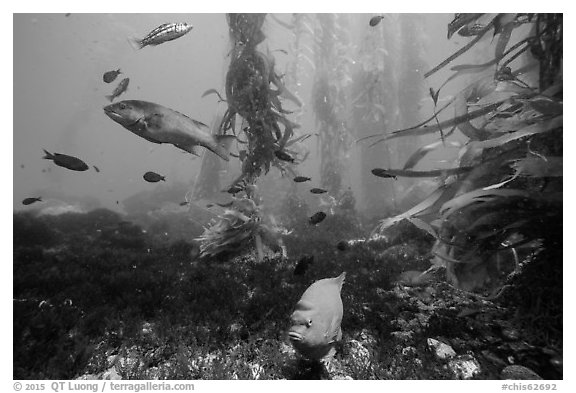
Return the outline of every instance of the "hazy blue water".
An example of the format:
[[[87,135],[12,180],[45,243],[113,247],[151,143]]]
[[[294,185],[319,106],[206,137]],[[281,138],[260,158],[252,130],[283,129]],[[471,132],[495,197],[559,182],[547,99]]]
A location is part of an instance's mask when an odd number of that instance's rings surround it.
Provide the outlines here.
[[[209,125],[216,113],[225,109],[224,104],[218,104],[215,96],[201,98],[202,92],[214,87],[223,92],[225,73],[228,66],[228,33],[225,14],[73,14],[67,17],[63,14],[14,14],[14,48],[13,209],[22,209],[21,200],[30,196],[42,196],[71,203],[79,198],[113,209],[121,207],[115,203],[140,191],[153,189],[157,185],[146,183],[141,175],[150,170],[163,174],[171,181],[191,182],[196,176],[201,160],[168,145],[155,145],[135,136],[105,116],[101,108],[108,103],[104,96],[110,93],[122,77],[130,77],[129,91],[118,99],[141,99],[155,102],[180,111]],[[463,40],[458,38],[446,41],[446,26],[453,14],[438,14],[425,17],[428,40],[425,44],[427,61],[432,66],[453,52]],[[187,35],[174,41],[136,51],[128,44],[127,37],[142,37],[161,23],[178,21],[193,23],[194,29]],[[74,172],[56,166],[50,161],[42,159],[43,149],[77,156],[91,166],[96,165],[101,171]],[[290,50],[291,34],[273,21],[267,20],[265,27],[269,49]],[[315,125],[309,95],[312,79],[302,79],[301,97],[305,103],[302,119],[302,132],[314,132]],[[310,158],[298,169],[313,176],[319,173],[315,138],[310,138],[306,143],[311,152]],[[124,74],[111,84],[102,82],[102,73],[120,67]],[[276,51],[276,69],[283,74],[290,57]],[[355,24],[367,24],[371,14],[355,15]],[[355,173],[346,173],[345,178],[355,188]],[[290,21],[290,15],[280,15],[281,20]],[[272,170],[269,176],[279,176],[278,171]],[[440,73],[436,80],[441,81],[445,74]],[[236,170],[240,166],[235,159]]]

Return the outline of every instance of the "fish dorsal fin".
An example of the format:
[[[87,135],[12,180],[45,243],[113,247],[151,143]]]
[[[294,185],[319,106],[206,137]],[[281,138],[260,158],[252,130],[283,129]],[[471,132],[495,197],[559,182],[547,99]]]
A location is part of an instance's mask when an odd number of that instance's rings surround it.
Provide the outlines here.
[[[343,284],[345,280],[346,274],[346,272],[343,272],[341,275],[335,278],[334,277],[335,282],[338,286],[340,290],[341,291]]]
[[[201,127],[209,128],[209,126],[204,123],[201,122],[194,119],[191,119],[194,123],[196,126]]]

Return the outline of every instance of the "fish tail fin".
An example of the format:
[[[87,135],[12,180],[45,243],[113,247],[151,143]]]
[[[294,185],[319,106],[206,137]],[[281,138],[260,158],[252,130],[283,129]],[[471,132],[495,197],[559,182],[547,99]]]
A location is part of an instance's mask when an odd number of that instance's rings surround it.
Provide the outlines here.
[[[56,157],[53,154],[44,149],[43,149],[45,154],[44,159],[48,159],[52,160]]]
[[[335,277],[336,282],[340,289],[341,289],[345,280],[346,274],[346,272],[343,272],[343,273],[336,278]]]
[[[232,142],[237,138],[233,135],[215,135],[214,137],[215,141],[215,145],[213,151],[215,153],[223,159],[229,161],[229,154]]]
[[[127,39],[129,43],[134,50],[139,50],[143,48],[144,46],[141,40],[135,37],[128,37]]]

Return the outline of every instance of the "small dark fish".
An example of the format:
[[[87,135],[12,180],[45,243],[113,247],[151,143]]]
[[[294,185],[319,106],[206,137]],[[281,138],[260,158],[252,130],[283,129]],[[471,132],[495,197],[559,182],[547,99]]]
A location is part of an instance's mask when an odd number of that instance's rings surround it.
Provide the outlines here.
[[[342,251],[346,251],[348,249],[349,245],[347,241],[343,240],[341,241],[339,241],[336,246],[338,250]]]
[[[294,158],[292,157],[288,154],[283,151],[279,150],[278,150],[274,152],[275,156],[280,160],[294,163]]]
[[[305,255],[298,261],[293,274],[296,276],[300,276],[304,274],[307,270],[314,260],[314,256],[309,255]]]
[[[373,27],[379,24],[384,17],[383,15],[379,15],[371,18],[369,22],[369,25]]]
[[[310,191],[311,193],[316,194],[322,194],[327,192],[328,191],[323,189],[317,188],[312,188]]]
[[[20,168],[24,169],[25,167],[23,163],[22,165],[21,163]]]
[[[88,165],[83,161],[75,157],[63,154],[56,153],[52,154],[45,150],[44,151],[46,155],[42,158],[46,159],[53,160],[56,165],[72,170],[77,171],[85,171],[89,169]]]
[[[397,176],[389,174],[386,170],[380,168],[376,168],[371,171],[374,176],[385,178],[393,178],[396,180],[397,180]]]
[[[117,77],[118,75],[122,73],[119,68],[118,70],[114,70],[105,72],[103,75],[103,81],[106,83],[110,83],[114,81]]]
[[[71,14],[72,13],[67,13],[66,12],[65,17],[69,17]]]
[[[294,178],[293,181],[299,183],[309,181],[312,179],[310,177],[298,176]]]
[[[311,216],[309,220],[310,224],[315,225],[323,221],[326,217],[326,213],[322,212],[318,212]]]
[[[243,187],[239,185],[233,185],[226,191],[231,194],[235,194],[240,192],[244,190],[244,187]]]
[[[189,204],[189,203],[188,201],[184,201],[178,204],[181,206],[185,206]]]
[[[143,177],[145,181],[153,183],[161,181],[165,181],[165,177],[158,174],[154,172],[148,171],[143,176]]]
[[[22,202],[23,205],[28,205],[32,204],[36,202],[40,202],[42,201],[41,197],[32,197],[28,198],[25,198]]]
[[[127,89],[129,84],[129,78],[123,78],[125,79],[121,80],[114,90],[111,95],[107,95],[106,98],[111,102],[117,97],[124,93]]]
[[[94,167],[95,171],[99,173],[100,171],[98,167],[94,165],[93,164],[93,169]]]
[[[119,204],[119,201],[117,199],[116,204]]]
[[[159,26],[153,30],[141,40],[134,38],[130,39],[131,44],[137,49],[141,49],[146,46],[155,46],[168,41],[174,40],[186,34],[192,30],[193,26],[186,23],[167,23]]]
[[[219,206],[224,208],[231,207],[233,205],[233,201],[231,201],[227,203],[215,203]]]

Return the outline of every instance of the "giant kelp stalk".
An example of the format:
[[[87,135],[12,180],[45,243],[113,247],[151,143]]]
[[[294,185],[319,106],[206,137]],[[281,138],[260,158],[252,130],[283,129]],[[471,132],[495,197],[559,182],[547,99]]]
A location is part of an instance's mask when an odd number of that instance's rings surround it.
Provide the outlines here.
[[[375,130],[389,129],[396,126],[397,118],[397,91],[395,59],[399,57],[398,49],[394,42],[396,36],[393,23],[381,23],[374,27],[368,25],[369,17],[360,20],[360,34],[358,48],[356,55],[357,65],[352,77],[351,95],[352,129],[355,133],[355,137],[360,139],[369,135]],[[371,169],[384,164],[390,166],[394,163],[392,153],[388,143],[383,143],[373,147],[369,147],[365,144],[359,145],[360,153],[360,178],[362,193],[362,204],[367,212],[384,211],[394,211],[396,201],[393,185],[388,181],[384,183],[370,174]],[[387,15],[387,21],[392,17]]]
[[[248,146],[238,152],[242,165],[242,175],[229,186],[236,193],[245,193],[247,199],[259,204],[254,185],[259,175],[268,172],[272,164],[282,171],[291,170],[290,166],[299,157],[289,148],[299,139],[294,137],[294,129],[299,126],[285,117],[289,112],[283,108],[280,97],[287,98],[296,104],[301,105],[297,97],[288,91],[274,68],[274,59],[269,51],[263,51],[259,49],[266,37],[262,29],[267,14],[227,14],[230,38],[232,47],[230,53],[231,61],[226,77],[225,90],[228,107],[218,131],[225,134],[229,131],[239,136],[239,142]],[[255,208],[247,220],[233,220],[223,215],[204,233],[202,255],[216,255],[221,253],[234,243],[234,248],[241,248],[249,244],[249,240],[255,240],[260,260],[262,256],[259,209]],[[237,116],[241,118],[241,131],[237,131],[236,126]]]
[[[341,188],[344,156],[350,144],[345,118],[347,110],[346,103],[346,90],[351,80],[349,76],[349,70],[352,61],[349,55],[350,45],[348,36],[349,24],[349,16],[344,14],[317,14],[316,18],[318,22],[316,39],[315,60],[316,69],[313,86],[313,105],[319,136],[321,185],[334,195],[338,194]]]
[[[248,184],[253,184],[258,176],[269,171],[271,165],[277,166],[281,171],[288,170],[287,161],[277,157],[286,157],[281,153],[285,153],[292,157],[288,148],[291,144],[294,131],[298,126],[286,117],[290,112],[283,108],[280,97],[287,98],[297,105],[301,105],[299,99],[288,91],[274,68],[274,58],[268,51],[262,52],[256,48],[265,38],[262,27],[266,14],[227,14],[232,47],[231,54],[232,58],[226,78],[226,96],[228,103],[228,111],[221,126],[223,130],[234,129],[235,116],[239,115],[247,125],[242,129],[247,138],[247,148],[245,157],[242,162],[242,173],[241,180]]]
[[[406,127],[418,123],[421,119],[419,112],[414,110],[413,104],[422,100],[426,95],[423,78],[426,63],[424,59],[424,45],[426,38],[423,28],[424,23],[422,14],[398,14],[399,36],[398,55],[396,66],[397,71],[398,111],[398,127]],[[421,143],[419,136],[411,136],[404,138],[398,139],[390,151],[395,155],[395,162],[401,162],[408,154],[413,152],[415,147]]]
[[[555,304],[561,303],[561,285],[562,225],[562,79],[561,68],[562,52],[558,50],[562,28],[561,18],[531,14],[457,14],[448,27],[448,38],[455,34],[470,38],[468,43],[424,75],[430,76],[457,59],[485,35],[493,36],[493,58],[481,64],[458,64],[451,67],[453,74],[439,87],[431,90],[432,100],[439,102],[439,95],[445,85],[464,75],[474,76],[474,80],[445,104],[437,107],[434,114],[425,121],[412,127],[376,135],[376,143],[406,136],[437,134],[438,141],[419,149],[407,161],[412,169],[429,152],[449,142],[450,135],[446,131],[455,128],[469,140],[460,150],[458,167],[448,169],[423,171],[408,169],[375,169],[372,173],[379,176],[437,177],[442,184],[423,201],[405,213],[381,221],[375,231],[380,232],[405,218],[437,238],[433,251],[436,257],[434,263],[446,266],[448,279],[455,286],[466,290],[483,289],[497,291],[504,284],[510,269],[520,272],[524,265],[517,255],[531,253],[531,260],[538,260],[545,254],[550,275],[556,278],[556,287],[533,291]],[[553,83],[531,82],[530,73],[539,67],[556,70],[555,76],[546,76]],[[548,49],[536,62],[525,59],[527,54],[536,53],[543,48]],[[439,115],[449,108],[453,109],[453,118],[440,121]],[[547,264],[528,263],[526,270]]]

